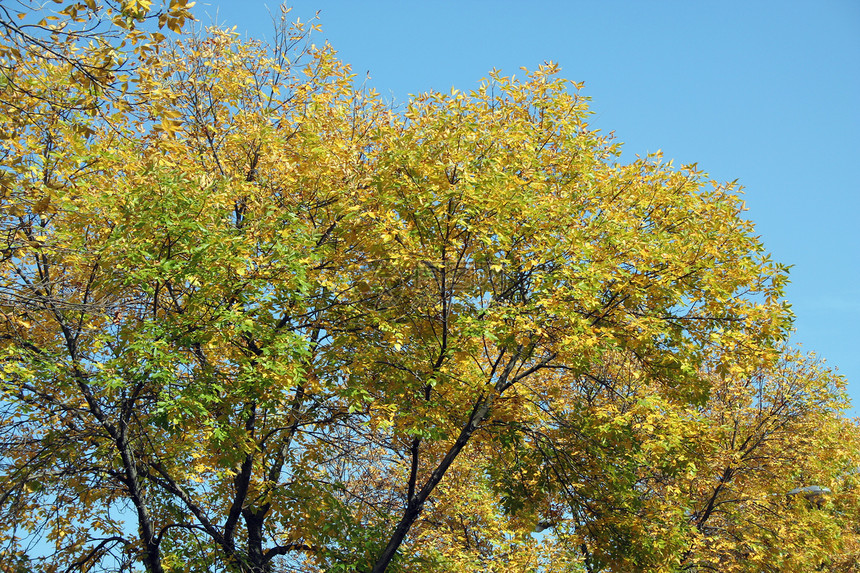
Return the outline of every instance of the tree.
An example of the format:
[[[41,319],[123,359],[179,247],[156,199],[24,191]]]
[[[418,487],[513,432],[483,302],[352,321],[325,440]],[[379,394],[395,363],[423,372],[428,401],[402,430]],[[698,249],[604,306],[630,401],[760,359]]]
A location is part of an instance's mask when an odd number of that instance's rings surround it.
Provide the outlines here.
[[[858,511],[856,424],[834,415],[846,407],[843,381],[812,359],[784,348],[777,361],[749,372],[702,372],[711,384],[708,402],[696,405],[669,400],[641,374],[635,362],[623,356],[606,363],[580,382],[585,400],[559,409],[555,401],[546,401],[541,409],[556,421],[552,430],[526,433],[532,454],[506,463],[498,472],[509,477],[527,473],[546,476],[540,485],[550,504],[561,488],[561,503],[570,504],[567,511],[543,522],[579,539],[587,571],[714,571],[792,571],[839,570],[857,563],[855,517]],[[823,496],[793,495],[799,484],[818,484],[810,489],[830,492]],[[521,480],[507,478],[508,488],[522,487]],[[517,454],[526,449],[517,442]]]
[[[64,4],[63,0],[53,0],[62,7],[55,14],[32,0],[17,0],[0,5],[0,27],[3,31],[4,42],[0,48],[0,68],[5,86],[4,95],[15,94],[16,98],[3,99],[4,106],[17,107],[18,111],[27,116],[27,105],[19,101],[23,96],[68,107],[86,110],[99,106],[99,97],[111,92],[122,94],[128,89],[123,82],[117,83],[117,76],[132,71],[135,63],[156,49],[165,36],[159,31],[147,30],[146,22],[155,19],[159,30],[166,28],[178,33],[191,16],[190,9],[194,4],[184,0],[173,0],[154,10],[152,0],[104,0],[98,4],[93,0]],[[49,71],[66,75],[52,86],[51,76],[42,74]],[[42,69],[33,70],[33,62]]]
[[[857,471],[858,437],[856,424],[833,415],[847,407],[843,381],[812,359],[786,350],[776,364],[743,377],[716,381],[705,414],[706,423],[696,425],[701,434],[694,439],[704,455],[687,487],[693,493],[690,518],[695,527],[694,540],[683,561],[686,569],[748,570],[751,566],[761,571],[789,571],[838,570],[837,562],[857,564],[857,553],[849,547],[857,540],[853,517],[860,512]],[[790,494],[811,486],[831,493],[814,500]]]
[[[2,279],[2,442],[0,506],[4,563],[32,561],[40,570],[255,571],[541,571],[699,568],[746,559],[753,543],[773,548],[776,539],[819,540],[804,563],[820,563],[844,541],[823,542],[808,526],[847,533],[857,444],[829,450],[844,427],[837,378],[781,348],[791,318],[781,295],[786,270],[765,255],[733,186],[715,184],[692,166],[676,169],[656,155],[620,164],[617,145],[587,128],[587,102],[549,64],[519,80],[494,72],[475,93],[424,94],[396,113],[371,91],[355,91],[350,70],[328,48],[307,43],[314,24],[288,26],[284,11],[273,47],[215,29],[160,45],[136,65],[125,93],[137,103],[125,106],[96,91],[102,113],[91,115],[61,106],[49,125],[33,122],[6,142]],[[742,512],[804,477],[842,495],[820,512],[778,496],[786,532],[762,537]],[[42,62],[19,75],[41,77],[71,64]],[[39,537],[51,547],[40,556],[27,545]],[[744,499],[727,498],[730,485],[743,483]],[[833,464],[815,460],[825,450]]]
[[[5,200],[14,191],[18,177],[27,174],[32,181],[41,178],[44,185],[52,184],[52,160],[64,143],[62,131],[77,131],[76,137],[85,139],[93,133],[96,125],[107,126],[112,112],[142,105],[148,98],[144,92],[130,88],[135,69],[154,55],[166,36],[159,31],[164,28],[178,32],[190,17],[190,4],[185,0],[173,0],[156,10],[151,0],[96,2],[92,0],[67,3],[57,0],[58,14],[53,14],[33,0],[18,0],[0,3],[0,120],[3,129],[0,139],[3,167],[0,173],[0,192]],[[9,202],[9,213],[0,232],[11,238],[18,230],[15,220],[23,212],[14,200]],[[21,295],[13,290],[3,294],[14,298]],[[157,21],[157,30],[150,29],[149,20]]]

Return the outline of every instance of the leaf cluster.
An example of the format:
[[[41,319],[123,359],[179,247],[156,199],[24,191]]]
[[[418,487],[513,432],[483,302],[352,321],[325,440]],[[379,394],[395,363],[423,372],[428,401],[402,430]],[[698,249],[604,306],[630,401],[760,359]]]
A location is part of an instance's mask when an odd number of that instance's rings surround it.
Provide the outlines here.
[[[783,345],[792,319],[782,295],[787,269],[770,259],[747,220],[736,187],[711,181],[695,165],[676,168],[655,155],[622,164],[617,144],[588,127],[588,100],[549,63],[519,79],[494,71],[475,91],[417,95],[403,110],[392,110],[374,91],[355,89],[353,72],[329,48],[309,42],[317,23],[290,23],[284,8],[272,44],[242,40],[231,30],[187,31],[191,3],[140,1],[66,4],[55,21],[23,8],[21,24],[3,19],[0,196],[0,561],[4,570],[264,572],[297,571],[746,571],[850,570],[857,554],[858,445],[839,376]],[[787,493],[808,485],[830,492],[813,498]],[[33,38],[51,43],[49,52],[27,49]],[[179,33],[170,42],[159,29]]]

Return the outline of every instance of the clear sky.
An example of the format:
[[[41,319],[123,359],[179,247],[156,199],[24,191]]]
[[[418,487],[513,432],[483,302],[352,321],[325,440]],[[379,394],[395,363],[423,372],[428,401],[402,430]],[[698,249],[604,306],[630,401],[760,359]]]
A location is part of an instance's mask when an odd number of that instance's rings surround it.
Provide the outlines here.
[[[856,0],[663,1],[659,0],[523,1],[480,0],[440,1],[353,1],[295,0],[291,16],[309,20],[318,10],[323,30],[316,43],[328,40],[355,72],[388,99],[403,103],[410,95],[428,90],[473,89],[493,67],[514,75],[523,66],[533,69],[545,61],[559,62],[564,78],[585,82],[584,95],[592,97],[593,125],[625,143],[625,158],[658,150],[678,164],[695,162],[718,181],[738,180],[744,186],[749,215],[774,259],[793,266],[787,296],[796,315],[794,343],[823,357],[847,377],[856,415],[860,411],[860,222],[860,3]],[[204,25],[213,21],[258,38],[272,37],[271,13],[278,14],[278,3],[252,0],[199,0],[195,10]]]

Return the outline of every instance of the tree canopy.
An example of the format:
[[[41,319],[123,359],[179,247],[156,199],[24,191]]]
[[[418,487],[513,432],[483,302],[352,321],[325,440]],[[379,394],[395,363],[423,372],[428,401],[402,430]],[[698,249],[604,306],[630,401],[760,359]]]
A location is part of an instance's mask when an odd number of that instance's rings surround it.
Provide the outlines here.
[[[219,29],[189,30],[190,3],[137,1],[62,5],[61,19],[38,22],[33,10],[0,9],[5,33],[0,50],[1,207],[0,286],[0,571],[282,572],[611,571],[857,571],[860,449],[857,422],[847,419],[844,381],[821,362],[785,346],[792,315],[782,296],[788,269],[770,259],[744,212],[737,186],[712,181],[694,165],[675,167],[657,154],[622,163],[617,143],[588,127],[588,100],[549,63],[518,78],[494,70],[473,92],[425,93],[394,110],[372,90],[356,88],[353,74],[330,47],[310,43],[316,22],[291,24],[284,8],[270,45]]]

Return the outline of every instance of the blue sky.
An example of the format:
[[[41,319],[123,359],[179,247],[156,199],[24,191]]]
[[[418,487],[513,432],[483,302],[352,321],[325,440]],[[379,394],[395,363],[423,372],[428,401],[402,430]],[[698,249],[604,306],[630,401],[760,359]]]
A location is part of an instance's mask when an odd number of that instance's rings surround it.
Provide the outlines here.
[[[794,342],[822,356],[847,377],[856,415],[860,412],[860,226],[857,222],[860,199],[860,6],[856,0],[774,1],[529,1],[296,1],[291,15],[307,20],[320,10],[319,45],[327,39],[359,76],[370,75],[369,85],[394,102],[406,102],[408,95],[428,90],[473,89],[493,67],[514,75],[522,66],[533,69],[545,61],[559,62],[564,78],[585,82],[584,95],[592,97],[592,126],[614,134],[624,145],[624,158],[659,150],[678,165],[695,162],[718,181],[738,180],[744,187],[749,216],[774,259],[793,266],[787,296],[796,315]],[[271,13],[278,13],[278,3],[249,0],[199,0],[195,10],[204,25],[214,21],[258,38],[271,37]]]

